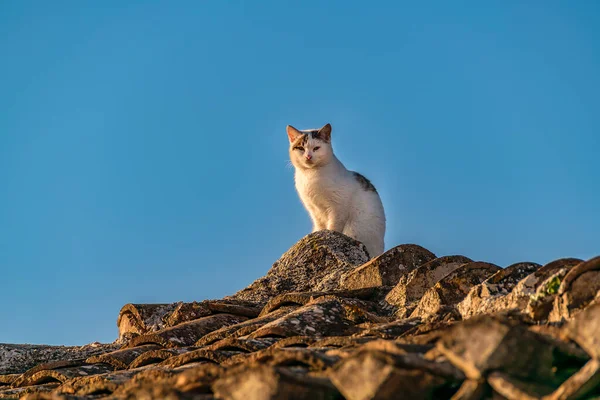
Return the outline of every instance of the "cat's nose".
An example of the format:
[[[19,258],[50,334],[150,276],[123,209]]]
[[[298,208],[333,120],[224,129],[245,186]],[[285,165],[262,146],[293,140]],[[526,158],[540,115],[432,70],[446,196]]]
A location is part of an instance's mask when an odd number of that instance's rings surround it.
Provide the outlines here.
[[[307,160],[311,160],[312,159],[312,155],[310,154],[306,154],[305,156]]]

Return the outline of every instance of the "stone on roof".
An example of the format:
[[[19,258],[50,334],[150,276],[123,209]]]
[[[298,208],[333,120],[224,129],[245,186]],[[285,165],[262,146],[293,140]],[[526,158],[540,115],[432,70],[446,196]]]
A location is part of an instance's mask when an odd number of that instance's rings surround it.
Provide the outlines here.
[[[118,337],[113,344],[93,344],[81,347],[13,345],[0,344],[0,398],[49,399],[241,399],[245,400],[326,399],[586,399],[600,398],[600,257],[585,261],[567,257],[542,266],[532,262],[520,262],[505,268],[459,255],[438,257],[416,244],[400,245],[369,261],[364,245],[337,232],[319,231],[304,237],[276,262],[265,276],[228,298],[187,303],[124,305],[117,317]]]

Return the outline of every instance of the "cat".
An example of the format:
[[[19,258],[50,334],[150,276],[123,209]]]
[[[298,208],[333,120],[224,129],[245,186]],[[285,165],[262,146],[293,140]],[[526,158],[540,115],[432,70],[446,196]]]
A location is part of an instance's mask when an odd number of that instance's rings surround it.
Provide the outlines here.
[[[301,200],[313,221],[313,232],[326,229],[340,232],[363,243],[372,259],[384,252],[384,238],[386,223],[383,205],[377,191],[371,182],[361,174],[347,170],[334,154],[331,142],[331,125],[327,124],[319,129],[299,130],[289,125],[286,128],[290,144],[289,153],[291,162],[295,169],[295,186]]]

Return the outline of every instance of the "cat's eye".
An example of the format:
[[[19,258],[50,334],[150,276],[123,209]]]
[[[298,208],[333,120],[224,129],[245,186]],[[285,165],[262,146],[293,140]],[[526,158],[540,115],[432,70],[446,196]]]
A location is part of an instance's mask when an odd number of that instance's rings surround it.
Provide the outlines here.
[[[295,147],[294,150],[304,151],[304,148],[299,146],[297,147]]]
[[[313,151],[316,151],[320,149],[320,146],[317,146],[313,148]]]

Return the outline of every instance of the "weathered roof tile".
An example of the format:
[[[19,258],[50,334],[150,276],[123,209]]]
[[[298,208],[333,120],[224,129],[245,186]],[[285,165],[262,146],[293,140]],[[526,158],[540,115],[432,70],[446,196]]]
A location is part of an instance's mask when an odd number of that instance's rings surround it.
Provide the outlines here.
[[[435,259],[435,255],[426,249],[420,246],[412,244],[403,244],[395,247],[389,250],[359,267],[348,272],[341,277],[341,286],[348,289],[355,289],[384,286],[393,286],[397,284],[401,276],[405,275],[416,268],[431,260]]]
[[[116,344],[69,347],[0,345],[0,386],[0,398],[85,400],[90,399],[283,399],[391,399],[399,397],[472,400],[493,398],[548,399],[597,398],[600,392],[600,257],[585,262],[571,258],[557,260],[542,267],[534,263],[516,263],[506,269],[460,256],[438,257],[415,245],[400,245],[368,263],[363,245],[335,232],[318,232],[305,237],[278,261],[267,275],[229,299],[155,305],[127,304],[119,314],[119,340]]]
[[[434,286],[442,278],[455,269],[466,263],[472,262],[472,260],[463,256],[443,256],[430,261],[420,266],[412,271],[408,274],[401,277],[398,283],[387,295],[385,301],[391,305],[397,307],[396,318],[404,318],[409,316],[417,305],[418,302],[428,289]]]
[[[145,344],[157,344],[163,347],[191,346],[201,337],[224,326],[233,325],[245,321],[246,317],[237,316],[229,314],[217,314],[182,323],[173,327],[165,328],[150,334],[145,334],[134,338],[129,342],[128,347],[136,347]]]

